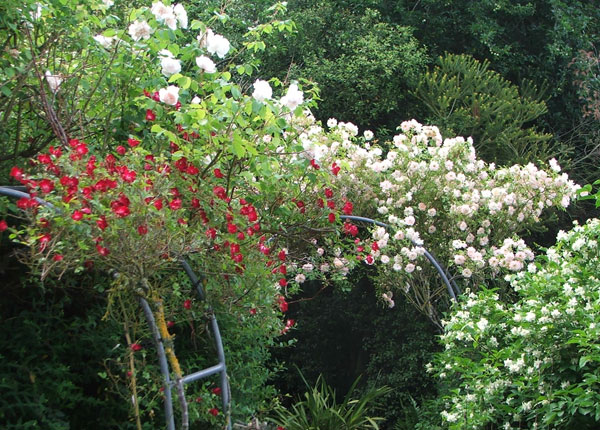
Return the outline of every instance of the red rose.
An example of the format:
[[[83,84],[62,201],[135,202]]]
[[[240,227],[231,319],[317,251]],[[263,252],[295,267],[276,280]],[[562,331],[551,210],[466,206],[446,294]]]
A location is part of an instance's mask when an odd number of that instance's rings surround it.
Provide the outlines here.
[[[23,170],[17,167],[13,167],[10,172],[10,176],[14,178],[20,182],[23,177]]]
[[[351,202],[347,201],[342,209],[345,215],[351,215],[353,210],[353,205]]]
[[[151,109],[147,109],[146,111],[146,115],[145,116],[146,120],[150,121],[154,121],[156,119],[156,115],[155,114]]]
[[[99,254],[103,256],[105,256],[109,255],[110,252],[109,251],[107,248],[100,246],[102,245],[97,245],[96,247]]]
[[[214,176],[217,178],[224,178],[224,174],[221,172],[219,168],[215,168],[213,172],[214,172]]]
[[[62,155],[62,151],[60,147],[49,146],[49,153],[55,157],[56,158],[60,158]]]
[[[77,210],[75,210],[71,216],[72,219],[76,221],[80,221],[83,217],[83,213],[81,211]]]
[[[227,198],[225,189],[224,188],[219,186],[215,186],[213,189],[213,193],[220,199],[224,200]]]
[[[136,178],[136,172],[125,168],[121,173],[121,177],[125,182],[130,183],[134,182]]]
[[[218,415],[219,411],[219,410],[215,408],[210,408],[212,409],[209,409],[208,413],[216,417]]]
[[[220,395],[222,391],[220,387],[216,387],[211,390],[213,394],[218,395]]]
[[[191,309],[192,305],[192,301],[189,299],[188,299],[184,301],[183,306],[184,308],[188,310]]]
[[[0,232],[7,230],[8,226],[6,221],[4,220],[0,220]]]
[[[206,236],[211,239],[215,239],[217,235],[217,233],[215,229],[213,228],[209,228],[206,232]]]
[[[336,221],[336,217],[334,213],[330,213],[328,216],[328,219],[330,223],[334,223]]]
[[[144,348],[138,343],[133,343],[130,345],[130,349],[134,352],[136,352],[141,350]]]
[[[137,230],[140,235],[144,235],[148,233],[148,229],[145,225],[142,225],[138,226]]]
[[[51,181],[47,179],[43,179],[39,182],[38,186],[39,185],[41,191],[46,194],[51,192],[54,188],[54,183]]]
[[[325,190],[325,195],[328,199],[333,197],[333,191],[331,189],[327,188]]]
[[[170,203],[169,201],[169,206],[171,210],[177,210],[181,208],[182,206],[182,200],[178,198],[174,198]]]
[[[48,164],[52,163],[52,161],[49,155],[45,154],[41,154],[37,156],[39,162],[43,164]]]
[[[140,143],[140,141],[134,138],[128,138],[128,140],[127,142],[130,147],[135,147],[139,145]]]
[[[286,312],[288,311],[288,304],[284,297],[283,296],[279,296],[277,299],[279,308],[280,308],[280,311],[285,313]]]
[[[104,215],[102,215],[96,222],[97,226],[102,230],[104,230],[106,227],[107,229],[108,224]]]
[[[334,162],[332,165],[331,170],[333,175],[336,176],[337,176],[340,170],[340,167]]]
[[[126,217],[131,213],[129,208],[127,206],[123,205],[118,205],[113,208],[113,211],[117,217],[123,218]]]
[[[278,256],[279,260],[284,261],[285,261],[286,257],[287,254],[285,250],[281,250],[278,254]]]

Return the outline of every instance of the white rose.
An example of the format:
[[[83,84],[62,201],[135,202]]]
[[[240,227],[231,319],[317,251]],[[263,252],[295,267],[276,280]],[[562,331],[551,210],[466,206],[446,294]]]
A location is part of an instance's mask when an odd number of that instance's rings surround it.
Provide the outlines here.
[[[230,43],[226,38],[218,34],[214,34],[211,30],[210,33],[207,29],[206,40],[206,48],[208,52],[212,54],[216,54],[220,58],[224,58],[228,52],[230,48]]]
[[[257,79],[253,84],[254,90],[252,94],[253,98],[260,102],[262,102],[272,97],[272,90],[268,82],[264,80]]]
[[[93,37],[95,41],[99,43],[100,45],[106,49],[109,49],[112,45],[116,39],[116,37],[106,37],[100,34],[97,35]]]
[[[151,11],[157,20],[162,21],[166,20],[169,17],[174,13],[172,7],[166,5],[161,2],[157,2],[152,5]]]
[[[180,61],[176,59],[171,56],[165,56],[161,58],[162,73],[168,77],[181,71],[181,65]]]
[[[188,16],[185,8],[179,3],[175,5],[173,10],[176,17],[179,22],[180,26],[185,29],[187,28],[188,24]]]
[[[52,92],[55,93],[57,92],[59,88],[63,81],[62,77],[59,75],[53,75],[50,71],[46,71],[45,76],[45,77]]]
[[[180,88],[176,86],[171,85],[166,88],[161,88],[159,91],[159,97],[160,101],[166,104],[173,105],[173,106],[177,104],[179,95]]]
[[[151,31],[150,27],[146,21],[139,21],[135,20],[129,27],[128,31],[130,35],[134,41],[138,41],[142,39],[146,40],[150,38]]]
[[[215,63],[208,57],[203,55],[196,58],[196,62],[197,66],[205,72],[208,73],[214,73],[216,72],[216,68]]]
[[[285,106],[289,108],[290,110],[294,110],[298,105],[302,104],[304,100],[302,91],[299,90],[297,84],[291,84],[285,96],[280,99],[281,103]]]
[[[365,139],[365,140],[369,141],[373,139],[374,135],[374,133],[370,130],[365,130],[363,134]]]
[[[312,272],[312,271],[314,268],[313,264],[307,263],[302,266],[302,269],[307,272]]]
[[[175,15],[172,14],[165,18],[164,23],[172,30],[176,30],[177,28],[177,20],[175,16]]]
[[[344,267],[344,265],[343,261],[339,258],[336,257],[333,262],[335,268],[339,269],[343,267]]]
[[[205,33],[203,33],[197,36],[197,39],[201,48],[206,48],[207,46],[207,40],[212,37],[214,36],[214,32],[209,28],[208,28]]]

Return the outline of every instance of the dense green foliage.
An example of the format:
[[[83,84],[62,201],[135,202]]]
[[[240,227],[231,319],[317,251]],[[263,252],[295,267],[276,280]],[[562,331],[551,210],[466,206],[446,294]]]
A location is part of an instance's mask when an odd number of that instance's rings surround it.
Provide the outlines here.
[[[411,28],[383,20],[380,13],[372,9],[362,10],[334,2],[317,0],[313,2],[301,3],[290,2],[290,17],[296,24],[297,34],[273,40],[274,49],[268,52],[264,60],[266,71],[283,79],[306,78],[316,81],[321,89],[319,105],[314,114],[324,122],[330,117],[352,122],[366,128],[394,130],[399,118],[406,118],[411,110],[408,91],[423,71],[427,58],[425,50],[413,36]]]
[[[551,135],[541,133],[528,125],[547,112],[546,106],[533,83],[522,85],[520,89],[509,82],[496,72],[489,70],[489,62],[485,61],[481,63],[466,55],[447,55],[438,59],[438,65],[431,71],[422,76],[414,92],[416,97],[422,102],[428,121],[438,125],[444,135],[448,134],[473,137],[478,155],[487,161],[502,164],[518,162],[523,163],[551,158],[554,154],[546,147]]]
[[[391,390],[389,387],[372,388],[362,392],[357,400],[352,397],[359,380],[357,379],[350,388],[348,392],[340,402],[336,398],[336,391],[328,385],[323,377],[320,375],[313,387],[305,382],[308,391],[304,394],[304,398],[288,409],[282,407],[276,408],[274,422],[288,430],[335,430],[339,429],[356,430],[379,430],[378,422],[383,420],[379,417],[371,416],[372,404],[380,397]]]
[[[216,32],[227,34],[244,69],[233,69],[217,96],[241,106],[257,75],[264,80],[276,75],[286,88],[291,81],[309,79],[319,84],[321,101],[314,112],[324,122],[332,116],[389,137],[400,122],[413,116],[439,125],[443,133],[472,136],[480,158],[508,165],[517,162],[543,162],[556,155],[572,177],[591,182],[599,176],[598,98],[600,13],[594,0],[534,0],[398,0],[289,1],[289,13],[265,11],[270,2],[217,2],[206,0],[185,4],[191,18],[205,18]],[[500,310],[495,290],[483,289],[471,314],[456,331],[468,333],[485,317],[502,348],[492,352],[483,341],[466,343],[438,356],[438,373],[448,373],[442,383],[450,401],[444,405],[423,366],[440,347],[435,344],[435,328],[396,292],[394,309],[384,309],[375,297],[373,286],[361,284],[354,291],[325,290],[311,282],[296,299],[317,298],[292,305],[290,316],[297,320],[296,347],[279,349],[276,360],[265,366],[275,344],[294,342],[272,337],[282,328],[275,312],[267,318],[254,318],[251,309],[272,309],[272,299],[253,291],[243,303],[221,301],[230,291],[245,292],[243,283],[223,284],[223,297],[216,293],[212,303],[222,325],[233,393],[235,418],[241,420],[269,409],[278,393],[268,384],[276,371],[297,364],[312,382],[322,373],[340,395],[346,393],[357,375],[364,374],[363,390],[386,384],[394,389],[383,396],[385,428],[438,429],[440,413],[476,416],[469,425],[528,427],[535,422],[562,428],[596,426],[596,328],[580,328],[581,321],[595,325],[596,313],[582,307],[573,315],[527,339],[527,345],[561,352],[533,378],[506,370],[505,359],[517,363],[523,341],[509,330],[517,326],[529,330],[531,321],[514,321],[513,311],[542,313],[549,304],[556,304],[568,316],[563,267],[550,260],[536,263],[543,271],[515,281],[517,304],[503,303]],[[194,44],[196,35],[161,32],[149,53],[126,49],[104,49],[92,37],[101,32],[110,38],[134,20],[124,9],[149,3],[135,0],[119,2],[106,13],[97,8],[99,0],[46,0],[39,19],[36,1],[7,0],[0,7],[0,184],[6,182],[9,167],[60,142],[60,131],[91,141],[91,148],[103,153],[138,133],[151,140],[156,133],[143,129],[144,108],[155,108],[153,101],[139,98],[138,77],[151,89],[167,83],[149,70],[158,50],[181,45],[181,56],[194,60],[188,44]],[[66,290],[31,285],[26,272],[16,274],[4,248],[0,265],[12,280],[4,287],[0,310],[4,330],[0,342],[0,426],[17,429],[134,428],[127,363],[131,355],[140,370],[137,381],[146,390],[138,395],[145,429],[164,424],[153,347],[138,313],[128,316],[133,325],[128,331],[111,319],[101,320],[109,303],[117,320],[120,312],[107,293],[116,286],[95,272],[77,276],[68,273],[56,283]],[[184,301],[193,297],[187,282],[178,276],[161,280],[172,288],[166,313],[173,322],[174,345],[187,372],[214,364],[214,349],[207,324],[208,309],[194,300],[192,309],[181,312]],[[193,429],[222,424],[222,410],[215,419],[207,411],[220,406],[215,378],[188,392]],[[275,142],[255,151],[249,140],[232,143],[224,131],[222,141],[224,150],[248,160],[278,147]],[[558,246],[575,278],[596,273],[584,256],[564,251],[575,244],[575,238]],[[276,385],[282,393],[300,394],[306,389],[293,370],[281,373]],[[250,136],[266,112],[247,98],[250,115],[234,125]],[[500,375],[514,377],[514,384],[480,402],[477,384],[490,386]],[[265,189],[282,181],[262,160],[254,165],[265,177]],[[427,236],[437,244],[460,238],[456,226]],[[50,92],[44,78],[46,70],[65,79],[59,92]],[[293,35],[257,25],[274,14]],[[129,332],[144,346],[142,352],[131,353],[123,332]],[[210,99],[207,110],[223,119],[232,112]],[[395,273],[380,279],[379,292],[398,281]],[[447,193],[439,186],[431,200],[448,204]],[[314,398],[334,395],[322,380],[321,390],[311,391]],[[181,93],[189,101],[195,92],[215,90],[206,86]],[[543,400],[538,399],[540,381],[551,387]],[[183,154],[198,159],[211,154],[211,149]],[[165,146],[172,129],[157,129]],[[185,68],[173,83],[185,82],[191,68]],[[282,205],[275,213],[293,213],[294,205]],[[488,275],[472,281],[494,286]],[[158,107],[159,120],[175,117]],[[239,173],[236,162],[228,165],[233,178]],[[469,410],[464,414],[452,399],[463,402]],[[592,226],[573,235],[591,236]],[[466,379],[447,377],[458,369]],[[205,129],[223,130],[216,120]],[[452,255],[442,252],[446,263],[453,265]],[[492,402],[503,405],[495,410],[483,407]],[[428,183],[421,177],[414,177],[415,186]],[[596,294],[593,281],[584,294]],[[357,208],[374,210],[373,206],[358,203]],[[199,125],[200,117],[183,119]],[[211,268],[198,258],[197,267]],[[298,186],[294,197],[305,195]],[[253,37],[257,44],[243,45]],[[229,67],[223,59],[218,69]],[[468,425],[458,420],[457,429]]]
[[[388,385],[392,390],[383,396],[382,403],[386,407],[379,413],[386,419],[382,426],[389,429],[395,423],[405,419],[406,408],[411,404],[410,399],[432,398],[436,391],[434,381],[425,371],[425,365],[438,347],[435,341],[436,332],[433,325],[400,296],[394,309],[385,308],[377,301],[372,283],[363,275],[356,273],[351,276],[356,280],[353,290],[327,289],[320,291],[321,285],[312,284],[307,286],[302,294],[294,299],[299,302],[290,305],[290,316],[296,319],[298,329],[293,332],[295,343],[292,347],[277,351],[275,357],[285,362],[290,370],[279,374],[275,381],[281,392],[302,393],[305,385],[294,368],[299,367],[308,381],[314,382],[320,374],[342,395],[348,391],[354,379],[363,376],[359,389]]]

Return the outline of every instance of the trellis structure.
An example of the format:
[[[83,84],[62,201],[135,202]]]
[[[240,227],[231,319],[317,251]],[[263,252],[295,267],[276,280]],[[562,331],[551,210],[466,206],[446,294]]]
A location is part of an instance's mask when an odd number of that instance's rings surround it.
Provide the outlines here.
[[[175,420],[173,408],[173,388],[177,389],[180,396],[185,395],[185,385],[218,374],[220,378],[222,403],[228,430],[232,429],[230,405],[231,397],[226,365],[225,355],[221,336],[217,320],[214,314],[210,309],[210,323],[214,337],[218,362],[212,366],[184,376],[178,380],[172,380],[169,365],[165,351],[164,341],[157,326],[150,304],[141,296],[139,302],[152,335],[156,349],[160,368],[163,378],[165,399],[164,404],[165,418],[167,430],[175,430]],[[425,249],[424,255],[434,267],[447,289],[448,293],[452,300],[456,301],[461,292],[459,288],[445,269],[430,252]],[[205,300],[206,296],[203,287],[203,280],[197,276],[187,261],[182,258],[179,262],[193,285],[200,300]],[[24,187],[0,186],[0,195],[18,198],[31,198]],[[369,218],[342,214],[341,219],[380,226],[390,230],[388,224]],[[39,203],[49,207],[54,206],[39,198],[35,198]]]

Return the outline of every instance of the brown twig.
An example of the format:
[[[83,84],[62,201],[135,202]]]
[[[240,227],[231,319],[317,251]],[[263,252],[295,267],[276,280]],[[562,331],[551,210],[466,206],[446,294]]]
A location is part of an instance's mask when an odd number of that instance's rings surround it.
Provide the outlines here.
[[[55,135],[60,141],[64,147],[68,147],[68,138],[65,131],[54,110],[47,99],[44,82],[44,79],[38,66],[38,61],[34,47],[35,45],[28,27],[24,25],[24,30],[30,43],[32,59],[34,65],[34,69],[40,85],[40,91],[39,93],[43,109],[46,114],[47,121],[49,122]]]

